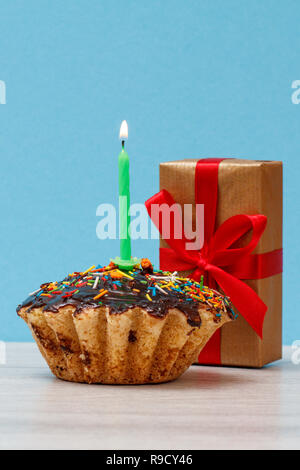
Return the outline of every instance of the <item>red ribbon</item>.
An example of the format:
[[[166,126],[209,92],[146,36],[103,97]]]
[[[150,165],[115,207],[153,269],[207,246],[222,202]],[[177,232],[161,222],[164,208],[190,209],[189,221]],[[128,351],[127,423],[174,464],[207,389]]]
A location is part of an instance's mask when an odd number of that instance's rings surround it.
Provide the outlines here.
[[[215,224],[218,196],[218,172],[219,164],[224,159],[205,159],[197,161],[195,176],[195,204],[204,204],[204,244],[200,251],[186,251],[186,243],[190,241],[183,236],[180,240],[174,236],[175,230],[175,221],[171,218],[170,238],[166,241],[170,248],[160,248],[160,268],[172,271],[194,270],[191,277],[198,281],[203,273],[206,281],[210,286],[214,286],[216,282],[230,299],[236,308],[258,335],[262,338],[263,321],[268,308],[254,291],[240,279],[260,279],[282,272],[282,249],[262,254],[251,254],[258,242],[266,226],[267,218],[262,214],[252,215],[241,214],[228,218],[215,232]],[[220,350],[220,331],[219,329],[200,354],[199,359],[201,363],[221,363]],[[176,202],[166,190],[162,190],[146,201],[145,205],[150,216],[162,235],[163,228],[161,220],[154,220],[151,208],[154,204],[166,204],[170,207]],[[252,230],[251,239],[247,245],[240,248],[232,248],[233,243]]]

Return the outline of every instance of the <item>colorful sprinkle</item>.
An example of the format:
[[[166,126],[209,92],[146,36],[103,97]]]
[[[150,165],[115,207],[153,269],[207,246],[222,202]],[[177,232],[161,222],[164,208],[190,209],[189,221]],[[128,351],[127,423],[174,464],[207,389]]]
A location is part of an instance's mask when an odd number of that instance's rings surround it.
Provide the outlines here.
[[[87,273],[96,267],[95,266],[94,264],[93,266],[92,266],[82,273],[83,275]]]
[[[102,290],[102,292],[101,292],[96,296],[92,299],[96,300],[104,295],[109,291],[107,290]]]
[[[71,272],[62,282],[50,282],[42,284],[40,288],[30,294],[24,304],[42,306],[49,305],[55,309],[59,304],[65,305],[69,303],[76,306],[78,302],[93,305],[93,301],[100,299],[95,305],[109,305],[116,303],[119,308],[130,308],[141,299],[144,303],[146,298],[152,304],[147,306],[150,311],[160,307],[160,302],[168,303],[169,299],[184,312],[187,307],[198,315],[198,306],[199,302],[206,305],[215,314],[215,321],[219,321],[222,314],[227,312],[232,318],[238,317],[233,310],[229,299],[218,292],[204,285],[204,279],[202,275],[199,283],[189,278],[181,277],[176,271],[172,273],[167,271],[155,270],[149,260],[144,259],[144,267],[137,266],[129,271],[123,271],[112,263],[108,267],[93,266],[82,272]],[[104,297],[108,292],[110,296]]]

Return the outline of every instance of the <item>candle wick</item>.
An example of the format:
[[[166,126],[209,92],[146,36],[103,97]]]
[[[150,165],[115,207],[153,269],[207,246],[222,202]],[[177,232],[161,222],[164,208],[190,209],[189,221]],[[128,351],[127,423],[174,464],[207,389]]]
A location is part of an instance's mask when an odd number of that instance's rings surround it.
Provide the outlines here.
[[[122,142],[122,149],[124,150],[125,141],[123,139]]]

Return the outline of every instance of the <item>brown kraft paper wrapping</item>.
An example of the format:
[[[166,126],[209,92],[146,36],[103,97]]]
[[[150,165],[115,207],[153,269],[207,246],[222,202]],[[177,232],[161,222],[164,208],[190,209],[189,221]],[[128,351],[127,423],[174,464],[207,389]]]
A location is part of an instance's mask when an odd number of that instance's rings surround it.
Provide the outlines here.
[[[264,214],[268,219],[266,228],[253,253],[264,253],[282,248],[282,162],[274,161],[263,161],[232,159],[226,159],[220,163],[218,177],[218,202],[216,224],[216,229],[231,216],[239,214]],[[266,364],[281,358],[282,348],[282,275],[278,274],[264,279],[244,281],[253,288],[268,307],[263,326],[263,340],[260,339],[240,314],[236,321],[223,326],[221,333],[221,364],[230,366],[261,367]],[[193,204],[193,227],[195,227],[195,170],[198,159],[187,159],[177,161],[160,163],[160,189],[165,189],[171,193],[175,201],[183,207],[184,204]],[[161,247],[168,247],[167,243],[161,239]],[[249,235],[241,243],[247,242]]]

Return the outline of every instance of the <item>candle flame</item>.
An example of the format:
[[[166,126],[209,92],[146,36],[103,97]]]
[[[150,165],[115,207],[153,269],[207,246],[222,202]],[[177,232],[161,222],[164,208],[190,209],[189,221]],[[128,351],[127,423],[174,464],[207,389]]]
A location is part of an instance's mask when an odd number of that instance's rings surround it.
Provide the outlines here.
[[[121,140],[124,140],[128,138],[128,125],[126,120],[123,120],[121,124],[119,137],[120,137]]]

